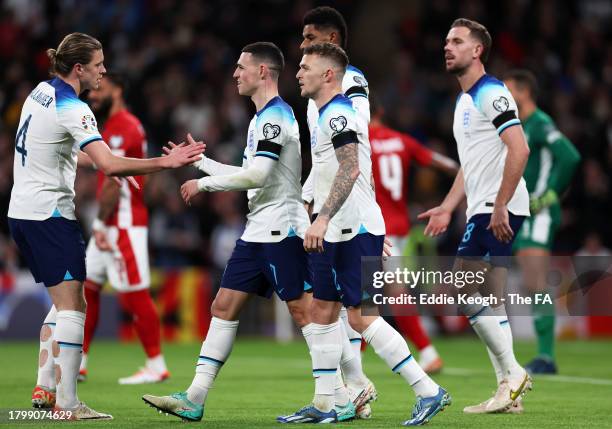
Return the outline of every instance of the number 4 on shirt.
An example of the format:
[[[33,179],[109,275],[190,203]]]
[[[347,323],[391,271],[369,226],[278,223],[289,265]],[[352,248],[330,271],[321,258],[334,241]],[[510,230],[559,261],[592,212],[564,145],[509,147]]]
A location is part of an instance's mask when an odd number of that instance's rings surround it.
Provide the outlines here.
[[[22,159],[22,166],[25,166],[25,159],[27,155],[27,151],[25,146],[25,142],[30,120],[32,116],[31,113],[24,122],[18,132],[16,136],[15,143],[15,150],[21,155]],[[20,138],[21,140],[21,147],[20,144]]]

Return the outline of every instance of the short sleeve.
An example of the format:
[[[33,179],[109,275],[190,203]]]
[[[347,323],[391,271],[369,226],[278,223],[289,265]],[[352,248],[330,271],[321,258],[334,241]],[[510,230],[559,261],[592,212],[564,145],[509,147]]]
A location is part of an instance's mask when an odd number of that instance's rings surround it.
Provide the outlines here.
[[[346,97],[351,99],[357,97],[361,97],[368,98],[369,92],[369,85],[364,75],[360,70],[353,66],[349,65],[347,68],[342,84],[342,89]]]
[[[80,101],[69,108],[65,109],[58,113],[59,119],[61,124],[73,138],[81,150],[88,144],[97,140],[103,140],[97,128],[97,122],[94,115],[89,107],[86,103]]]
[[[319,126],[325,134],[329,136],[335,149],[349,143],[358,143],[356,118],[356,113],[350,101],[346,98],[345,100],[332,103],[325,111],[319,121]]]
[[[364,121],[366,128],[370,121],[370,106],[369,99],[365,97],[351,97],[351,101],[359,119]]]
[[[287,136],[291,125],[289,115],[282,107],[276,106],[268,108],[259,114],[256,122],[255,139],[257,143],[257,150],[254,156],[262,156],[278,160],[280,156],[281,150],[286,144],[288,140],[286,137]]]
[[[367,125],[370,120],[369,86],[369,85],[363,73],[358,69],[350,65],[348,67],[342,83],[342,89],[345,96],[351,100],[359,118],[365,120]]]
[[[506,128],[516,125],[520,125],[520,121],[518,118],[518,110],[515,102],[512,96],[506,87],[501,84],[488,84],[482,88],[478,97],[478,106],[481,111],[492,123],[495,127],[499,136]]]

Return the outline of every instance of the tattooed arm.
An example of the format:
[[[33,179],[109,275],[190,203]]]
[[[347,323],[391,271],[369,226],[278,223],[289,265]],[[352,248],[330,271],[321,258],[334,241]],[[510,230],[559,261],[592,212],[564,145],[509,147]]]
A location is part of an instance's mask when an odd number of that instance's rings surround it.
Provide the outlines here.
[[[315,221],[307,230],[304,241],[304,246],[307,251],[323,251],[323,241],[328,224],[330,220],[338,211],[342,206],[348,197],[360,173],[359,167],[357,142],[345,144],[335,149],[335,153],[339,163],[338,171],[332,184],[330,192]]]
[[[335,153],[339,163],[339,167],[331,187],[330,193],[319,213],[319,217],[327,218],[327,222],[336,214],[349,195],[359,175],[358,154],[356,142],[342,146],[335,150]]]

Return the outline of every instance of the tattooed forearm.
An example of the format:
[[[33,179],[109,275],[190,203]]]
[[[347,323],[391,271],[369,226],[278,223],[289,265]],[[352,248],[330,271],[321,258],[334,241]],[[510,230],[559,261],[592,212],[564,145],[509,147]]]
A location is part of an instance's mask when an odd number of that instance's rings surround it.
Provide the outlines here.
[[[319,213],[319,216],[325,216],[331,219],[338,211],[342,206],[348,197],[359,174],[358,150],[356,143],[346,144],[335,150],[335,153],[339,163],[339,167],[337,172],[329,194],[324,204]]]

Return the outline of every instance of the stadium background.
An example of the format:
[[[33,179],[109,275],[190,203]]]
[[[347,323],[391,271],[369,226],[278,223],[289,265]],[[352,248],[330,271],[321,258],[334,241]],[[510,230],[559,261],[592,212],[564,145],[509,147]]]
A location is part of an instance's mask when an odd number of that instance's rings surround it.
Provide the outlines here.
[[[334,5],[345,15],[349,28],[348,53],[352,63],[365,72],[372,92],[384,103],[389,125],[413,135],[429,147],[457,158],[452,132],[452,111],[459,88],[454,78],[444,72],[442,46],[452,19],[464,15],[487,25],[495,41],[486,71],[496,76],[513,67],[527,67],[537,75],[541,88],[539,102],[580,151],[583,160],[563,201],[563,222],[555,244],[555,253],[566,255],[582,250],[591,253],[605,252],[612,244],[611,206],[612,136],[612,49],[610,33],[612,2],[601,0],[572,1],[429,1],[206,1],[31,1],[4,0],[0,14],[0,210],[6,214],[10,197],[15,133],[23,100],[39,80],[47,79],[48,63],[44,49],[56,46],[66,33],[82,30],[102,40],[107,69],[127,74],[131,85],[126,98],[132,111],[141,119],[147,131],[150,157],[157,155],[168,140],[181,141],[187,132],[206,141],[209,155],[227,163],[239,163],[249,121],[254,112],[249,99],[238,96],[231,74],[242,45],[258,40],[274,41],[285,53],[287,65],[281,79],[281,94],[293,107],[302,127],[304,178],[310,167],[308,133],[304,123],[306,103],[299,95],[295,77],[300,57],[301,16],[310,8],[322,4]],[[198,174],[189,168],[150,176],[145,187],[149,206],[151,263],[155,268],[154,287],[164,318],[165,339],[197,340],[206,329],[208,303],[235,242],[243,227],[246,197],[239,193],[215,193],[200,196],[190,208],[180,200],[179,185]],[[9,235],[5,216],[0,223],[0,338],[35,338],[47,304],[43,289],[32,284]],[[427,169],[415,169],[411,182],[412,214],[439,201],[451,185],[448,179]],[[87,236],[95,211],[95,172],[80,169],[77,180],[77,212]],[[265,301],[258,300],[249,307],[240,333],[273,335],[277,315]],[[105,296],[100,335],[127,338],[131,335],[111,294]],[[435,243],[440,254],[453,254],[466,220],[458,213],[448,234]],[[30,308],[25,317],[22,308]]]
[[[459,15],[475,19],[487,25],[495,41],[487,70],[496,76],[513,67],[527,67],[536,73],[541,86],[540,105],[549,112],[583,157],[563,204],[563,223],[553,250],[559,255],[611,253],[612,239],[611,208],[612,116],[612,4],[611,0],[551,1],[506,0],[488,1],[417,0],[352,1],[266,0],[250,1],[94,0],[2,0],[0,12],[0,212],[6,214],[10,196],[15,133],[23,100],[35,85],[48,77],[45,49],[56,46],[64,35],[77,30],[94,35],[104,43],[107,69],[126,73],[132,83],[127,98],[132,110],[146,126],[150,156],[157,155],[167,140],[181,141],[187,131],[206,140],[211,157],[238,164],[253,108],[249,100],[238,96],[231,75],[242,45],[258,40],[274,41],[284,51],[288,65],[281,79],[281,94],[293,107],[302,127],[304,176],[310,165],[307,130],[304,126],[306,102],[298,96],[295,74],[300,57],[301,16],[310,8],[323,4],[335,6],[345,15],[349,28],[348,52],[352,63],[365,72],[372,90],[386,106],[388,124],[415,136],[430,147],[457,158],[451,127],[458,84],[443,70],[443,41],[451,22]],[[210,302],[226,261],[243,226],[246,197],[238,192],[201,195],[190,208],[182,204],[178,191],[180,184],[197,173],[189,169],[149,176],[146,193],[151,216],[150,235],[154,294],[163,318],[163,350],[173,377],[162,385],[118,386],[116,380],[142,363],[143,355],[140,344],[116,341],[134,337],[108,287],[103,298],[98,336],[92,347],[89,382],[79,385],[79,396],[92,406],[115,415],[114,427],[166,427],[172,421],[143,406],[140,397],[143,393],[164,394],[186,388],[192,378],[195,358],[208,323]],[[490,363],[482,346],[470,332],[461,338],[436,336],[435,343],[447,366],[435,379],[453,394],[454,405],[431,424],[441,428],[510,428],[609,427],[612,340],[575,339],[558,343],[557,354],[561,376],[536,378],[535,391],[527,398],[524,416],[466,416],[461,411],[463,406],[481,401],[493,385]],[[283,344],[266,340],[270,337],[289,339],[294,330],[280,307],[256,298],[241,319],[238,342],[207,403],[205,422],[208,428],[272,427],[276,415],[295,410],[313,394],[309,360],[302,339]],[[34,284],[9,236],[5,215],[0,219],[0,367],[6,370],[0,378],[0,426],[7,409],[27,408],[35,377],[37,337],[49,301],[43,288]],[[406,419],[414,398],[370,349],[364,356],[365,369],[381,393],[371,421],[351,422],[352,427],[387,428]],[[411,181],[412,215],[440,200],[451,184],[446,178],[427,169],[414,169]],[[76,209],[87,236],[95,209],[95,172],[78,170]],[[465,218],[458,213],[448,234],[433,244],[441,255],[453,254],[463,229]],[[560,334],[573,338],[592,336],[584,317],[560,319]],[[515,342],[516,355],[522,363],[533,356],[535,345],[528,340]],[[530,335],[529,319],[513,321],[513,328],[527,327],[521,334]],[[598,329],[611,335],[612,321],[604,317]],[[31,422],[37,428],[54,426]]]

